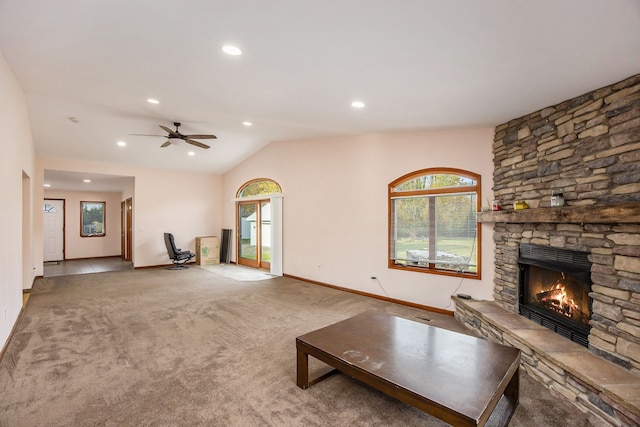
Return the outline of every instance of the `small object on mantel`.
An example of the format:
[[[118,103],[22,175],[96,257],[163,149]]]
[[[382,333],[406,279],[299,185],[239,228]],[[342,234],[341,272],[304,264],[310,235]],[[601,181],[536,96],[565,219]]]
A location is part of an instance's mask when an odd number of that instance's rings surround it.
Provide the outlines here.
[[[470,295],[461,293],[457,293],[459,294],[455,295],[459,298],[467,300],[471,300],[473,298]]]
[[[514,210],[519,210],[528,209],[528,204],[523,200],[517,200],[519,201],[514,201]]]
[[[551,207],[561,207],[565,205],[565,201],[563,193],[561,190],[553,190],[551,194]]]

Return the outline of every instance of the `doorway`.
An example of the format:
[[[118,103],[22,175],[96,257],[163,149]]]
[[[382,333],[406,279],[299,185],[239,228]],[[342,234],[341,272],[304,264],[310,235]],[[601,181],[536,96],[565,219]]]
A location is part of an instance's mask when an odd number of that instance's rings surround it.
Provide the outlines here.
[[[271,267],[271,204],[269,199],[260,200],[242,201],[237,203],[237,221],[238,227],[237,235],[238,263],[242,265],[269,270]]]
[[[44,257],[43,258],[44,262],[60,261],[64,259],[64,236],[65,214],[64,216],[65,203],[65,199],[44,199],[43,210]]]
[[[121,258],[126,261],[132,261],[132,198],[127,198],[126,200],[121,202]]]
[[[31,240],[32,230],[31,183],[30,177],[22,170],[22,256],[22,289],[31,289],[33,277],[32,244]]]

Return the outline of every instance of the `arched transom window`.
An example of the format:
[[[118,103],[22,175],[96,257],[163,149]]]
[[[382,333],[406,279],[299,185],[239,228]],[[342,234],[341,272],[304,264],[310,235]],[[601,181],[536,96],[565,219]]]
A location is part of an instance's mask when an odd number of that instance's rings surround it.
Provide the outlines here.
[[[280,193],[282,192],[280,185],[273,180],[260,178],[258,179],[252,180],[244,184],[240,189],[237,194],[237,198],[243,198]]]
[[[426,272],[475,278],[480,278],[480,232],[475,214],[480,210],[480,175],[468,171],[448,168],[432,168],[412,172],[393,181],[388,185],[389,209],[389,267],[414,271]]]

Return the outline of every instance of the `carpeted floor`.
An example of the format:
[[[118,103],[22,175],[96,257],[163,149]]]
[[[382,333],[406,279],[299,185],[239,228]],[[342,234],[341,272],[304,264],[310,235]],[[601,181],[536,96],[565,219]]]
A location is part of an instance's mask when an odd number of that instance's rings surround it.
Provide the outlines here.
[[[295,385],[295,337],[370,309],[458,331],[466,331],[452,317],[405,307],[286,278],[250,281],[236,280],[213,269],[194,267],[183,271],[151,269],[46,278],[37,281],[16,332],[0,364],[0,426],[388,426],[440,426],[444,423],[338,373],[304,391]],[[521,372],[520,404],[510,425],[515,426],[589,425],[584,415],[552,396],[540,385]],[[312,367],[322,366],[311,358]]]

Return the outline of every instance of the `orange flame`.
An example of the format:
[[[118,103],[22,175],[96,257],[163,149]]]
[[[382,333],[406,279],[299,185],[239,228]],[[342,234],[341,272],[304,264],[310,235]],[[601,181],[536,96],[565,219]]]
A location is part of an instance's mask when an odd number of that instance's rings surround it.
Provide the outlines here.
[[[572,298],[568,298],[565,286],[561,283],[565,278],[564,271],[562,274],[562,279],[557,282],[554,286],[544,291],[546,295],[542,298],[542,302],[546,303],[550,309],[567,317],[572,317],[573,313],[580,310],[578,306]]]

